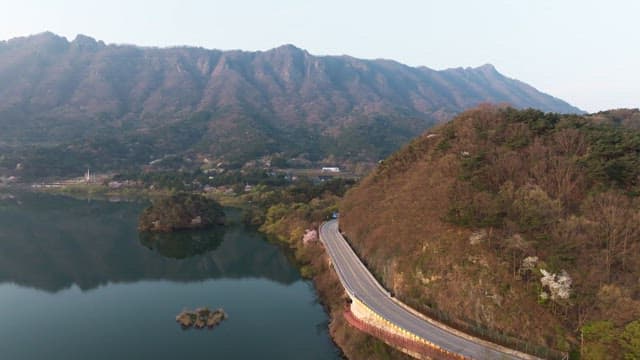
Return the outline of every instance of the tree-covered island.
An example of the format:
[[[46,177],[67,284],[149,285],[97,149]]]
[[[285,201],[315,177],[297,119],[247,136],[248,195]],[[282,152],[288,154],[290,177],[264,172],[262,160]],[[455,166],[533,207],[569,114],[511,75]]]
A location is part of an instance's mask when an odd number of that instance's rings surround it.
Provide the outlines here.
[[[180,193],[153,202],[151,206],[145,209],[140,216],[138,226],[138,230],[142,231],[161,232],[168,232],[187,229],[199,229],[224,224],[225,216],[221,205],[216,201],[197,194],[192,194]]]

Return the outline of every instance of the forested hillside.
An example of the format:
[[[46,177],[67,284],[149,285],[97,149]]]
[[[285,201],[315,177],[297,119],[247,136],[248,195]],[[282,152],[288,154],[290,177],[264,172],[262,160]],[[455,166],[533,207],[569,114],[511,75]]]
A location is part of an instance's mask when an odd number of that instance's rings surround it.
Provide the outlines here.
[[[519,108],[529,107],[563,113],[581,111],[567,103],[542,93],[524,83],[503,76],[492,65],[438,71],[423,67],[414,68],[389,60],[362,60],[347,56],[316,56],[290,45],[257,52],[211,50],[185,47],[147,48],[128,45],[109,45],[81,35],[71,42],[50,32],[0,42],[0,166],[11,169],[20,162],[24,176],[64,176],[84,171],[87,166],[100,170],[137,166],[168,156],[194,160],[198,156],[240,164],[265,156],[285,159],[297,167],[321,161],[338,162],[378,161],[434,124],[449,119],[459,112],[484,102],[507,103]]]
[[[378,169],[347,194],[341,206],[341,227],[355,248],[386,286],[415,308],[485,336],[511,335],[529,343],[581,354],[587,359],[636,359],[640,354],[640,233],[640,110],[616,110],[587,116],[550,114],[532,110],[521,111],[510,108],[482,107],[462,114],[449,123],[439,126],[424,134],[382,163]]]

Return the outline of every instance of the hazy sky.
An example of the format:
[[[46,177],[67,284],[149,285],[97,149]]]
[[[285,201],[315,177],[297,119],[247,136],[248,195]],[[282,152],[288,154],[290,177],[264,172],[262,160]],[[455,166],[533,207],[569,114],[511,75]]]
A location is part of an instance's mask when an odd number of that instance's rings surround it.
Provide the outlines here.
[[[505,75],[521,80],[588,111],[622,107],[640,107],[640,0],[466,0],[340,0],[224,0],[112,0],[96,2],[88,0],[0,0],[0,40],[49,30],[72,40],[79,32],[109,43],[124,43],[152,46],[190,45],[221,49],[265,50],[288,42],[315,54],[347,54],[362,58],[389,58],[414,66],[423,65],[436,69],[492,63]]]

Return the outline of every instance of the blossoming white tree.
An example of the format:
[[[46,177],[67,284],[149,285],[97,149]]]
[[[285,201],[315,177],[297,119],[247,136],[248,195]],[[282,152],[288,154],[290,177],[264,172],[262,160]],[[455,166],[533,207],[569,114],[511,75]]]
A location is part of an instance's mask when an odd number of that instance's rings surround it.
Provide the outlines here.
[[[543,276],[540,280],[543,287],[543,290],[540,296],[544,299],[550,298],[555,301],[569,299],[571,292],[572,279],[566,271],[562,270],[560,274],[552,273],[540,268],[540,270]]]

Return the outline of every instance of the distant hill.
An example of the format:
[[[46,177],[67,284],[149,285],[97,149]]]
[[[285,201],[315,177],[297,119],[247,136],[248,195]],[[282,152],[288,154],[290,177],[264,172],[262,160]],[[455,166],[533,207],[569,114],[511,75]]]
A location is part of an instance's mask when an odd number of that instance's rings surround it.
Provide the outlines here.
[[[508,108],[483,107],[463,113],[449,123],[433,128],[387,159],[369,176],[347,193],[341,207],[341,227],[354,247],[388,288],[400,298],[425,313],[439,315],[448,320],[457,319],[485,335],[487,328],[514,335],[533,344],[545,345],[562,351],[579,350],[582,333],[584,359],[633,358],[639,349],[628,340],[640,336],[640,178],[640,110],[615,110],[587,116],[550,114],[531,110],[521,111]]]
[[[502,76],[492,65],[436,71],[425,67],[414,68],[389,60],[362,60],[347,56],[316,56],[290,45],[257,52],[210,50],[190,47],[150,48],[127,45],[109,45],[81,34],[71,42],[50,32],[0,42],[0,147],[9,148],[26,145],[64,147],[45,152],[96,167],[148,162],[168,154],[202,153],[213,158],[241,163],[265,155],[280,154],[283,158],[315,162],[326,158],[377,161],[432,125],[449,119],[461,111],[485,102],[506,103],[518,108],[531,108],[562,113],[580,113],[579,109],[519,81]]]

